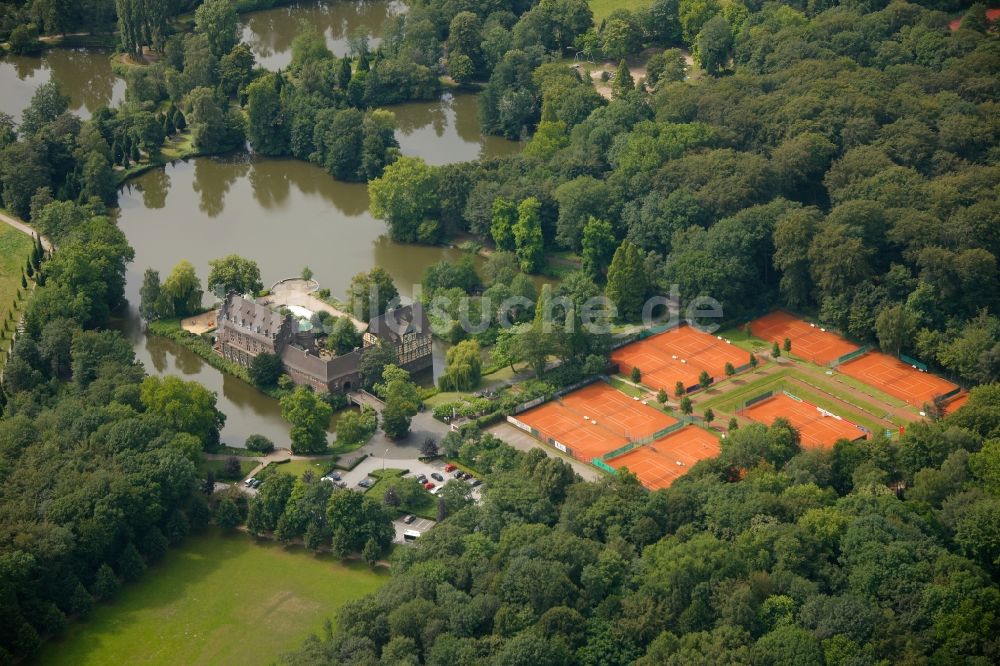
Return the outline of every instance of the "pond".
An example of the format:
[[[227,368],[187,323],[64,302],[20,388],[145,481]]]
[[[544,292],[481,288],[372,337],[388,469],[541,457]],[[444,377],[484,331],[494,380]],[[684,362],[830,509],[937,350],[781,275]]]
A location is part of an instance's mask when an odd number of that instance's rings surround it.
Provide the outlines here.
[[[103,105],[113,106],[125,98],[125,82],[111,70],[110,52],[91,49],[52,49],[40,56],[8,56],[0,60],[0,112],[7,113],[19,122],[22,111],[28,106],[36,89],[52,79],[58,81],[70,99],[70,109],[85,119]]]
[[[217,371],[192,352],[172,341],[143,334],[136,311],[143,271],[154,267],[164,279],[180,260],[190,260],[202,281],[208,277],[208,261],[233,253],[257,260],[266,286],[310,266],[318,282],[342,298],[353,275],[379,265],[389,271],[402,295],[411,296],[426,267],[442,259],[457,260],[463,253],[449,248],[400,245],[389,240],[386,225],[370,215],[367,186],[338,182],[319,167],[292,159],[261,159],[242,153],[226,157],[193,159],[150,171],[124,185],[119,195],[118,222],[137,254],[128,270],[126,293],[131,305],[128,315],[120,324],[149,373],[177,375],[201,383],[218,394],[218,406],[228,417],[222,435],[223,443],[240,447],[250,433],[264,434],[280,445],[288,445],[288,429],[276,401],[240,380]],[[112,73],[107,52],[82,49],[55,49],[35,58],[13,57],[0,60],[1,110],[19,118],[36,88],[53,76],[71,97],[73,110],[85,117],[103,104],[117,104],[124,96],[124,83]],[[437,165],[517,152],[520,144],[481,134],[474,95],[445,93],[439,101],[407,103],[390,108],[396,114],[401,152]],[[402,3],[371,2],[305,3],[243,15],[243,37],[251,43],[264,67],[284,67],[290,57],[291,42],[304,20],[322,28],[335,54],[347,53],[347,40],[360,25],[377,35],[385,18],[406,10]],[[435,343],[434,377],[442,371],[444,345]]]
[[[292,41],[301,30],[303,24],[316,28],[324,35],[328,48],[339,58],[351,53],[350,41],[352,37],[367,33],[369,48],[373,50],[379,46],[383,23],[389,18],[406,12],[406,5],[401,1],[369,0],[343,0],[336,2],[297,2],[276,8],[246,13],[241,18],[241,40],[249,44],[260,66],[273,71],[288,68],[292,58]]]

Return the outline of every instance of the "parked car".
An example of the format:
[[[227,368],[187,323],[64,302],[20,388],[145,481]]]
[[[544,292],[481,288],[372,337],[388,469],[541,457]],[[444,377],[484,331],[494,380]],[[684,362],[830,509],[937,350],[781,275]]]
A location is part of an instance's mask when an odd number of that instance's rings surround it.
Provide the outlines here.
[[[258,479],[254,479],[251,485],[251,487],[255,489],[262,485],[263,481],[264,480]]]
[[[411,514],[408,514],[402,518],[402,522],[406,524],[410,524],[414,522],[415,518],[415,516]]]
[[[253,487],[253,483],[256,481],[255,477],[250,477],[244,482],[246,487]]]
[[[357,486],[364,488],[369,488],[374,484],[374,480],[369,477],[362,480],[358,482]]]
[[[444,487],[443,485],[440,485],[435,487],[429,491],[431,495],[437,495],[442,491]]]
[[[331,471],[323,478],[329,478],[335,481],[340,481],[342,477],[339,473],[335,471]]]
[[[441,474],[437,472],[433,472],[430,477],[439,482],[443,482],[444,478]]]
[[[428,482],[423,483],[423,487],[427,490],[431,490],[435,488],[435,484],[432,482]]]
[[[479,486],[482,482],[481,480],[475,477],[470,477],[467,482],[468,482],[470,486],[475,487]]]
[[[450,463],[445,466],[444,471],[447,473],[454,472],[452,471],[456,470],[456,466],[453,464],[451,464]]]
[[[456,479],[462,479],[463,477],[463,472],[460,470],[456,470],[452,473],[452,477]]]
[[[427,481],[427,476],[423,474],[419,474],[416,478],[417,482],[421,484],[425,484]]]

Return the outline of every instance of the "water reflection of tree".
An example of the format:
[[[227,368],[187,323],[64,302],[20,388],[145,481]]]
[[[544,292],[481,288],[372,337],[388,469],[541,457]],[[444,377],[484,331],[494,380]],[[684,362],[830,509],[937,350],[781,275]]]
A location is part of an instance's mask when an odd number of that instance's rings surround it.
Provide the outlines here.
[[[262,163],[279,170],[287,177],[288,184],[293,186],[305,195],[321,197],[324,201],[336,208],[339,212],[348,217],[359,217],[366,214],[369,206],[369,199],[366,185],[357,183],[347,183],[335,180],[327,171],[317,166],[297,160],[271,161]]]
[[[286,66],[292,42],[304,23],[320,31],[325,37],[328,47],[339,57],[346,55],[349,49],[348,38],[358,28],[365,28],[372,36],[368,43],[371,49],[377,48],[381,40],[375,35],[380,34],[382,24],[388,17],[405,12],[405,5],[400,2],[386,2],[382,0],[355,0],[332,3],[301,2],[285,7],[251,13],[245,18],[242,39],[250,44],[256,56],[261,59],[269,59],[282,54],[287,54],[281,63],[273,63],[273,67]]]
[[[144,206],[149,209],[161,209],[165,207],[166,199],[171,183],[169,174],[163,169],[155,169],[144,174],[137,184],[142,193]]]
[[[478,117],[477,96],[467,94],[453,97],[450,106],[453,116],[453,121],[458,135],[464,142],[479,142],[482,136],[481,126]]]
[[[111,104],[115,86],[119,79],[112,70],[108,53],[85,49],[57,49],[49,52],[45,58],[45,62],[51,71],[54,78],[60,83],[64,92],[70,96],[73,108],[85,108],[91,113],[101,106]]]
[[[12,64],[18,78],[22,80],[34,77],[40,69],[47,69],[44,65],[43,59],[38,57],[16,56],[12,56],[5,59],[8,62]]]
[[[222,213],[225,207],[225,197],[232,185],[239,179],[247,175],[250,165],[244,156],[233,161],[224,161],[216,159],[195,159],[194,168],[193,190],[200,195],[199,209],[211,218],[216,217]]]
[[[155,336],[145,336],[145,343],[146,351],[154,368],[158,374],[165,372],[167,365],[167,343],[166,339]]]
[[[188,349],[179,347],[174,350],[174,362],[175,366],[182,374],[187,376],[196,375],[200,373],[206,363],[196,354]]]
[[[275,168],[277,164],[271,160],[262,160],[253,162],[249,175],[250,182],[255,199],[265,209],[271,209],[286,203],[288,199],[290,190],[288,177],[285,169]]]
[[[395,115],[398,130],[407,135],[429,126],[433,126],[437,135],[442,137],[448,123],[448,114],[446,110],[448,95],[437,102],[412,102],[389,108]]]
[[[277,401],[242,380],[227,373],[222,373],[222,396],[233,405],[244,411],[252,411],[258,419],[277,423],[282,431],[287,431],[288,426],[284,424],[280,414],[280,407]]]

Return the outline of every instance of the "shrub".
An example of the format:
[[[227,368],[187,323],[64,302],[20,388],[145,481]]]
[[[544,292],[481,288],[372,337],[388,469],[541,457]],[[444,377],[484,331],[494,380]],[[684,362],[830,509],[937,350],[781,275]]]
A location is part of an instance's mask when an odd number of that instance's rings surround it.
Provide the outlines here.
[[[246,439],[245,448],[250,451],[266,454],[273,452],[275,448],[274,443],[268,438],[259,434],[252,434]]]

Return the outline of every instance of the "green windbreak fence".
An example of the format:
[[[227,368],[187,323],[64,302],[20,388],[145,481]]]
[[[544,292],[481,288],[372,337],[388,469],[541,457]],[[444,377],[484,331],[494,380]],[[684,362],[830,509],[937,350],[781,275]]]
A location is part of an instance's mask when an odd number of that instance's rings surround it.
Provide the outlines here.
[[[929,366],[915,359],[904,354],[900,354],[899,357],[901,361],[914,367],[924,372],[927,372]]]
[[[947,400],[951,398],[961,392],[961,387],[956,387],[956,388],[946,393],[939,396],[940,400]]]
[[[680,419],[678,422],[660,430],[646,437],[632,443],[638,445],[643,445],[651,443],[681,429],[690,423],[688,419]],[[608,459],[611,457],[606,455],[604,459]]]
[[[605,460],[609,460],[623,455],[643,445],[643,441],[640,440],[631,442],[623,446],[602,455],[600,459]]]
[[[757,403],[765,401],[773,396],[773,391],[768,391],[753,397],[747,400],[743,404],[742,409],[748,408]]]
[[[834,368],[842,364],[859,357],[870,351],[871,347],[870,345],[864,345],[858,349],[835,359],[829,363],[829,367]]]
[[[617,474],[617,470],[607,464],[599,458],[593,458],[591,462],[594,466],[606,472],[613,474]]]

